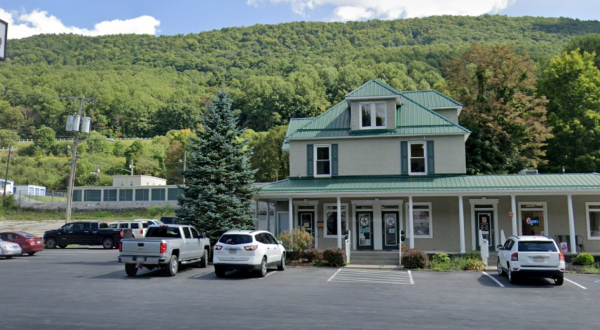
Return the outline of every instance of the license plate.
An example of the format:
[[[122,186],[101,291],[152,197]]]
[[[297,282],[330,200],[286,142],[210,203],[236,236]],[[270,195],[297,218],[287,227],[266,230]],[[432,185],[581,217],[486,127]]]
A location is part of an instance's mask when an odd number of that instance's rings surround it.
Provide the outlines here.
[[[543,262],[544,260],[544,258],[542,257],[533,257],[533,261],[536,262]]]
[[[236,254],[237,252],[238,251],[234,249],[230,249],[229,252],[229,254]]]

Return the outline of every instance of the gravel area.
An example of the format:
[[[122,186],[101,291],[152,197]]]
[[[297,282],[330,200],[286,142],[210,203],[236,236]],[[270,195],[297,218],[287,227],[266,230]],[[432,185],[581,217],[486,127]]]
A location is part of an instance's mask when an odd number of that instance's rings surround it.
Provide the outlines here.
[[[64,224],[65,224],[65,220],[51,220],[31,221],[23,220],[15,221],[9,220],[0,221],[0,232],[5,231],[22,231],[30,233],[40,237],[42,237],[44,232],[48,230],[57,229]]]

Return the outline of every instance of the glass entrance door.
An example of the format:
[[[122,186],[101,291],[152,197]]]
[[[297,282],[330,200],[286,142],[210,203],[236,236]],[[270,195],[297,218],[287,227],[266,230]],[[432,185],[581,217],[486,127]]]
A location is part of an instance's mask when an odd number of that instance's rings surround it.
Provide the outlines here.
[[[382,212],[383,226],[383,250],[399,250],[399,236],[400,232],[399,223],[399,212]]]
[[[313,213],[311,212],[300,212],[299,215],[299,227],[310,233],[314,238],[313,221]]]
[[[477,229],[481,230],[483,238],[488,241],[488,244],[493,250],[495,246],[494,244],[493,211],[476,211],[475,215],[477,223]],[[479,234],[476,231],[477,250],[480,250]]]
[[[372,250],[373,248],[373,212],[357,212],[357,236],[357,250]]]

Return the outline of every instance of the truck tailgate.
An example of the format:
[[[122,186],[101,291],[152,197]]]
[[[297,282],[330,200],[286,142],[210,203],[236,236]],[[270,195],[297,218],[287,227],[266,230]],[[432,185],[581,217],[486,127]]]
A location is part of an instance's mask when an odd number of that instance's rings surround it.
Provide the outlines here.
[[[121,246],[122,246],[120,255],[150,256],[160,256],[160,243],[165,241],[161,238],[145,238],[143,239],[123,239],[121,242]]]

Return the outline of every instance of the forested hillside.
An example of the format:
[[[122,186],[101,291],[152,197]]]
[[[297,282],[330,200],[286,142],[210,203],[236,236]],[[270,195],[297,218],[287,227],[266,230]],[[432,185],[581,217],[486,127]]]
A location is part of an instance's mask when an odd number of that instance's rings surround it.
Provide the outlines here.
[[[95,99],[94,103],[86,104],[84,112],[92,118],[92,128],[100,135],[112,137],[152,137],[196,127],[208,102],[222,89],[228,91],[240,116],[242,126],[247,127],[257,156],[253,161],[259,181],[281,178],[287,174],[287,160],[279,149],[289,118],[315,116],[342,99],[344,95],[370,79],[377,78],[399,90],[438,89],[458,97],[459,91],[448,87],[442,68],[451,59],[461,56],[475,42],[484,45],[510,44],[518,52],[527,51],[534,63],[531,74],[538,75],[549,68],[551,58],[562,53],[574,37],[600,32],[600,22],[562,18],[514,17],[484,15],[479,17],[440,16],[417,19],[338,23],[301,22],[225,29],[187,35],[165,36],[124,35],[93,37],[70,35],[44,35],[18,40],[9,40],[7,47],[8,60],[0,63],[0,128],[17,132],[21,138],[33,138],[37,131],[51,129],[58,138],[72,136],[64,131],[66,116],[76,112],[77,104],[62,98],[70,96],[83,96]],[[154,151],[145,153],[157,163],[146,166],[145,173],[163,176],[170,172],[176,178],[177,172],[169,165],[181,158],[186,142],[171,146],[171,141],[179,141],[172,137],[154,141]],[[68,156],[66,146],[44,149],[32,146],[22,153],[39,157]],[[29,181],[58,188],[64,187],[64,173],[51,182]],[[130,162],[133,158],[108,146],[105,152]],[[482,167],[471,172],[482,173],[507,170]],[[110,162],[115,172],[127,165]],[[536,89],[526,89],[527,93],[534,94]],[[94,184],[92,179],[80,183]]]

